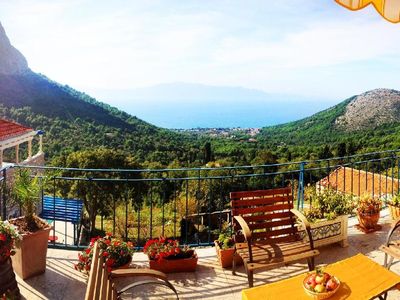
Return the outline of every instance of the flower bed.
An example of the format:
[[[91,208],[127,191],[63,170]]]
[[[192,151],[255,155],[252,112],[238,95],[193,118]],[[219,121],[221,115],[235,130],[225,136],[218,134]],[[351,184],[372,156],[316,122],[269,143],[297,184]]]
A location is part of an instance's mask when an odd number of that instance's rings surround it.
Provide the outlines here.
[[[183,272],[191,272],[195,271],[197,264],[198,259],[197,255],[194,250],[186,246],[181,247],[178,241],[164,238],[165,237],[160,237],[160,238],[147,241],[143,249],[144,253],[148,255],[150,268],[166,273]]]

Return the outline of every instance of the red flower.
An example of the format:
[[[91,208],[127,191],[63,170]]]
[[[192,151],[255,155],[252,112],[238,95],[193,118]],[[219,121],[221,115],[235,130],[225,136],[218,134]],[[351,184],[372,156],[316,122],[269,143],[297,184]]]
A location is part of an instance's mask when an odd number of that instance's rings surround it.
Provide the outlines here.
[[[103,257],[106,257],[110,254],[106,251],[104,251],[102,254]]]
[[[0,241],[6,241],[7,239],[6,235],[2,234],[0,234]]]

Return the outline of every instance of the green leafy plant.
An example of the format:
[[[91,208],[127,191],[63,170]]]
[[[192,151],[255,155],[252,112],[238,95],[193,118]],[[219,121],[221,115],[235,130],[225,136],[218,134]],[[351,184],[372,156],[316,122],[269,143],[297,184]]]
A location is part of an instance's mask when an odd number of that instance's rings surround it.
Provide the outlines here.
[[[364,214],[373,213],[379,212],[381,208],[382,203],[380,198],[377,196],[372,196],[368,194],[364,194],[364,195],[360,197],[358,201],[357,212]]]
[[[234,245],[235,244],[233,239],[230,234],[226,233],[221,233],[219,236],[218,240],[217,240],[220,247],[220,248],[225,250],[226,249],[232,248]]]
[[[399,194],[395,194],[389,202],[388,200],[388,204],[398,207],[400,207],[400,192]]]
[[[100,254],[105,258],[105,264],[109,272],[113,268],[117,268],[124,265],[128,263],[132,260],[132,256],[134,252],[134,245],[130,242],[124,242],[117,238],[113,237],[111,233],[107,233],[103,238],[98,237],[92,238],[89,247],[78,254],[79,262],[74,265],[75,269],[87,274],[89,273],[93,256],[95,242],[97,241],[99,245],[100,250]]]
[[[21,240],[21,236],[18,233],[15,227],[7,221],[0,221],[0,262],[4,262],[5,261],[11,256],[15,254],[14,250],[16,245]]]
[[[26,169],[22,169],[17,172],[15,179],[13,192],[14,196],[17,201],[21,206],[25,215],[25,218],[28,224],[33,222],[36,206],[40,201],[40,196],[41,186],[39,182],[39,178],[36,176],[31,176],[30,171]]]
[[[305,210],[304,214],[310,222],[314,222],[319,219],[326,219],[331,220],[341,215],[352,214],[356,206],[356,202],[353,200],[352,196],[344,194],[332,189],[326,189],[319,191],[315,187],[310,187],[307,191],[307,195],[306,202],[310,202],[310,208]]]

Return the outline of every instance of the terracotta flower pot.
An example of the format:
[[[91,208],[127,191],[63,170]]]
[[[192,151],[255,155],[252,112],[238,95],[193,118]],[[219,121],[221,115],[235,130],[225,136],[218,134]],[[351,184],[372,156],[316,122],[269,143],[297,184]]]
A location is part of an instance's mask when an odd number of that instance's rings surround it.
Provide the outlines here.
[[[358,210],[357,212],[357,216],[360,226],[364,228],[365,229],[374,229],[376,226],[379,220],[380,216],[380,211],[378,210],[379,211],[362,212]]]
[[[24,280],[37,275],[44,273],[46,269],[46,260],[48,243],[49,233],[52,227],[50,225],[46,228],[30,234],[23,234],[19,247],[16,248],[16,254],[12,258],[13,267],[16,274]]]
[[[197,254],[194,254],[193,256],[189,258],[171,259],[149,260],[149,264],[151,269],[157,270],[165,273],[188,272],[194,272],[196,269],[198,259]]]
[[[218,241],[214,241],[216,251],[218,259],[220,264],[223,268],[227,268],[232,267],[234,248],[225,249],[221,249],[219,245]],[[243,262],[240,256],[236,254],[235,259],[236,265],[240,265],[244,263]]]
[[[393,205],[389,203],[388,204],[388,208],[389,206],[390,213],[392,220],[395,220],[399,218],[400,216],[400,207]]]
[[[13,298],[11,299],[20,299],[20,294],[17,282],[16,281],[15,276],[12,265],[11,259],[7,259],[6,261],[0,262],[0,298],[4,293],[8,292]]]

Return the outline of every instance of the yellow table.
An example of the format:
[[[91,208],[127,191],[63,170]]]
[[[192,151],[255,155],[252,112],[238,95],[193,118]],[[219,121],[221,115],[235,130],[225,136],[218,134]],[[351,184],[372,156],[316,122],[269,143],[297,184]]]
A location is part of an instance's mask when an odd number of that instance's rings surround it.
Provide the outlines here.
[[[328,300],[335,300],[352,299],[357,300],[368,299],[372,299],[397,286],[400,282],[400,276],[386,269],[362,254],[358,254],[354,256],[327,266],[324,270],[330,274],[336,276],[341,282],[340,289]],[[259,300],[266,299],[271,300],[275,299],[280,300],[308,300],[313,299],[305,293],[302,284],[305,274],[301,274],[297,276],[277,282],[243,290],[242,295],[242,300]]]

